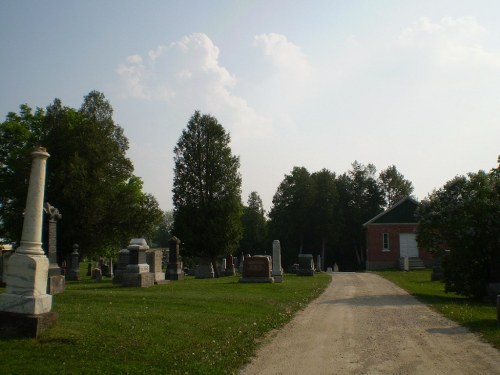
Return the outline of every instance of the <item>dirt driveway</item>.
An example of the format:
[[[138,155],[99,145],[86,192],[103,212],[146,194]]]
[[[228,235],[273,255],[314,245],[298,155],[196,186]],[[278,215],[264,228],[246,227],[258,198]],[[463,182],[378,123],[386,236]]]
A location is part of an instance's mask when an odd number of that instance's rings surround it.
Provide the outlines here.
[[[334,273],[332,282],[325,292],[282,329],[268,337],[250,364],[241,371],[242,375],[285,374],[452,374],[478,375],[483,374],[500,374],[500,352],[489,345],[480,341],[474,334],[437,314],[395,285],[376,275],[368,273]]]

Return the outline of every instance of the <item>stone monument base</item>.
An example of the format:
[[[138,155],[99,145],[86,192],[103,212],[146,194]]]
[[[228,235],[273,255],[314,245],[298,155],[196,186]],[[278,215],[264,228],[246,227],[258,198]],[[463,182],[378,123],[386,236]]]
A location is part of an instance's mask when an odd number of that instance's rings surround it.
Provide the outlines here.
[[[123,270],[117,270],[114,272],[114,276],[112,279],[112,284],[122,284],[124,272],[126,272]]]
[[[168,280],[165,279],[165,273],[163,272],[157,272],[153,273],[154,277],[154,283],[159,285],[168,283]]]
[[[272,277],[273,277],[275,282],[278,283],[279,283],[283,282],[283,274],[276,274],[274,275],[273,273]]]
[[[54,311],[36,315],[29,315],[7,312],[0,312],[0,338],[6,339],[7,338],[37,338],[45,330],[56,324],[58,316]]]
[[[127,287],[139,287],[144,288],[153,286],[155,282],[155,278],[153,273],[147,272],[141,273],[123,273],[122,286]]]
[[[272,277],[267,278],[265,277],[243,277],[239,279],[239,282],[246,283],[274,283],[275,281],[276,280]]]
[[[0,311],[14,313],[32,315],[30,314],[36,315],[50,312],[52,305],[52,296],[48,294],[35,297],[33,296],[27,296],[16,294],[4,293],[0,295]]]
[[[47,294],[53,295],[63,293],[65,289],[65,276],[61,275],[57,275],[59,276],[49,276],[47,284]]]

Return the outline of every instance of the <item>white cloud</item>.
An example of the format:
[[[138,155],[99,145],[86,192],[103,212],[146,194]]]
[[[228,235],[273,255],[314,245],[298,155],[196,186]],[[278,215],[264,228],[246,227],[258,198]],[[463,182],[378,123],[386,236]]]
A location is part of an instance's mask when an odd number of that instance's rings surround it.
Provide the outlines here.
[[[458,18],[446,17],[442,18],[440,22],[434,23],[426,17],[423,17],[411,27],[406,29],[400,34],[399,39],[401,46],[409,48],[415,48],[428,55],[431,59],[431,61],[439,66],[450,66],[460,64],[479,67],[500,67],[500,53],[487,51],[483,45],[483,37],[487,34],[487,30],[477,22],[476,17],[462,17]]]
[[[220,50],[206,34],[200,33],[196,33],[186,36],[166,46],[159,46],[155,49],[149,51],[146,57],[135,55],[129,56],[124,63],[120,64],[117,71],[125,85],[127,96],[139,98],[164,101],[171,105],[172,110],[184,113],[190,113],[197,109],[211,113],[232,133],[233,139],[249,137],[257,137],[268,136],[271,131],[271,122],[260,115],[248,104],[246,100],[234,94],[233,90],[237,82],[236,77],[226,68],[219,63]]]
[[[265,57],[268,57],[277,70],[277,71],[286,76],[291,80],[304,80],[310,78],[313,70],[306,56],[298,46],[289,41],[285,35],[273,33],[261,34],[254,37],[254,45],[263,50]]]

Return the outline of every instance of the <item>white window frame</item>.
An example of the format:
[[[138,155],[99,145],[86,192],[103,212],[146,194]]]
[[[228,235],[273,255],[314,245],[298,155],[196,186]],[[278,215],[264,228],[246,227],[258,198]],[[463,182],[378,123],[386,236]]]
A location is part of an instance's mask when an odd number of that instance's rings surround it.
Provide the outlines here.
[[[390,241],[389,239],[390,237],[388,232],[384,232],[382,235],[382,251],[385,252],[389,252],[390,250]]]

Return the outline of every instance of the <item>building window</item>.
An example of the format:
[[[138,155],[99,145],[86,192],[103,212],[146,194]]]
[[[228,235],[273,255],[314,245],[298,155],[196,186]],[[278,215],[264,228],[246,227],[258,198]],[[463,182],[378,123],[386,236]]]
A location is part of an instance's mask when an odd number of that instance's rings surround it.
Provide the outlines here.
[[[383,233],[383,251],[388,251],[390,250],[389,245],[389,233]]]

